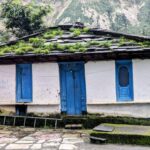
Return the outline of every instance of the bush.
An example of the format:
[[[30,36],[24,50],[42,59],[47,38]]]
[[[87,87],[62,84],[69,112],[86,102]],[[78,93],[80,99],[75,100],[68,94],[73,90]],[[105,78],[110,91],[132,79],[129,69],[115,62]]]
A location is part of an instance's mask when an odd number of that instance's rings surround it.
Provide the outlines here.
[[[31,46],[23,46],[25,47],[20,47],[15,50],[15,54],[17,54],[21,55],[26,53],[30,51],[33,51],[33,47]]]
[[[58,35],[62,36],[63,32],[63,30],[59,29],[57,30],[53,30],[47,31],[47,32],[43,34],[43,38],[48,39],[54,38],[54,37]]]
[[[31,45],[35,48],[43,47],[44,45],[45,40],[43,39],[41,39],[37,37],[38,38],[31,38],[30,37],[29,42],[33,44]]]
[[[81,34],[81,30],[77,28],[75,29],[74,29],[73,33],[73,37],[76,37],[80,35]]]
[[[114,116],[116,117],[112,116],[109,116],[103,117],[99,115],[89,115],[85,116],[72,118],[70,117],[63,117],[63,120],[64,124],[67,123],[74,124],[75,122],[78,123],[82,123],[84,128],[87,129],[91,129],[100,124],[105,123],[121,124],[138,125],[142,125],[149,126],[150,124],[150,119],[138,118],[126,117]]]
[[[36,5],[33,5],[32,1],[30,4],[26,5],[22,5],[19,1],[13,0],[6,0],[6,2],[2,3],[1,7],[2,9],[0,17],[3,18],[5,18],[5,24],[7,29],[11,29],[12,32],[16,34],[16,36],[20,37],[25,35],[33,33],[33,32],[44,28],[42,18],[48,14],[46,13],[49,13],[51,9],[50,6],[45,7]]]
[[[107,139],[106,143],[121,144],[129,144],[144,145],[150,145],[150,136],[146,135],[142,135],[130,134],[114,134],[110,132],[109,133],[103,132],[95,132],[95,131],[91,133],[90,136],[99,137],[99,138],[103,138]],[[93,139],[92,141],[94,142]]]
[[[43,49],[37,48],[39,49],[35,49],[34,52],[36,54],[49,54],[51,52],[47,49]]]

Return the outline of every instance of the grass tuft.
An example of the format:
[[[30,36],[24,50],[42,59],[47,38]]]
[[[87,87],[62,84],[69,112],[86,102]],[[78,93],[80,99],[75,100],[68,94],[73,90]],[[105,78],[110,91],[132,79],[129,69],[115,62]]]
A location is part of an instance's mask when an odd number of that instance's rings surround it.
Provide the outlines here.
[[[93,131],[90,135],[91,136],[102,138],[103,138],[107,139],[106,143],[117,144],[127,144],[142,145],[150,145],[150,136],[146,135],[129,134],[114,134],[110,132],[97,132]],[[90,142],[97,142],[97,140],[93,140]]]

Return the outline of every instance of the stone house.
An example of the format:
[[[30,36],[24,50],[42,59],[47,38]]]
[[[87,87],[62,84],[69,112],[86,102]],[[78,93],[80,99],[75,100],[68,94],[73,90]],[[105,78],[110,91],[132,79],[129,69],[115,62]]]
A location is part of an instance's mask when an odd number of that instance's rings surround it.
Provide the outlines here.
[[[137,36],[103,30],[95,28],[89,29],[80,25],[60,25],[56,27],[52,27],[34,34],[0,45],[0,109],[10,111],[21,115],[25,113],[64,113],[68,115],[79,115],[87,113],[99,113],[121,115],[126,115],[140,117],[150,117],[150,37]]]

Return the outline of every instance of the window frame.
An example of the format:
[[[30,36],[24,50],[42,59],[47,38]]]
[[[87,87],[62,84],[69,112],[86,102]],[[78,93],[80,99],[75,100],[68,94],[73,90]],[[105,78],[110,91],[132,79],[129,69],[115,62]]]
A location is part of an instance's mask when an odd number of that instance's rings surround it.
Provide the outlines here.
[[[32,102],[33,94],[33,84],[32,81],[33,83],[32,74],[32,64],[20,64],[16,64],[16,102],[19,103],[31,103]],[[30,81],[31,91],[31,98],[25,99],[21,97],[21,92],[20,85],[21,87],[19,72],[19,68],[23,68],[25,66],[27,65],[28,65],[28,66],[30,70],[30,79],[31,83]]]
[[[116,98],[117,102],[129,102],[134,101],[134,97],[133,86],[133,67],[132,60],[116,60],[115,63],[116,79]],[[128,97],[121,97],[120,94],[120,89],[122,88],[123,91],[123,88],[127,88],[127,86],[125,87],[121,87],[119,83],[119,68],[124,66],[128,68],[129,76],[129,83],[128,87],[129,89],[129,93]]]

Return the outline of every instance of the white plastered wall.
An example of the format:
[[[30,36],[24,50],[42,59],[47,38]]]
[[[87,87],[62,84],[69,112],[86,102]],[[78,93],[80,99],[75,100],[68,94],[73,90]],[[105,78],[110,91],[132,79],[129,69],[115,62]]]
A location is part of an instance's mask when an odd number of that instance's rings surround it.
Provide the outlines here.
[[[13,104],[15,103],[16,95],[16,69],[15,65],[0,65],[0,105],[7,104]]]
[[[150,59],[143,59],[145,60],[135,59],[137,60],[133,60],[133,77],[134,93],[134,102],[139,102],[141,103],[146,102],[150,103]]]
[[[89,62],[85,65],[86,79],[87,101],[87,111],[90,113],[102,113],[112,115],[121,115],[139,117],[150,117],[150,64],[150,60],[148,59],[140,60],[142,59],[134,59],[133,61],[132,59],[133,65],[133,82],[134,100],[130,102],[117,102],[116,99],[116,94],[115,73],[115,61],[103,61]]]
[[[40,104],[46,105],[48,104],[55,105],[59,105],[60,101],[59,90],[60,89],[59,84],[59,71],[58,64],[56,63],[34,63],[36,64],[32,64],[32,74],[33,90],[33,94],[32,92],[33,98],[32,103],[28,103],[29,105]],[[9,104],[16,104],[16,65],[0,65],[0,102],[1,106],[3,104],[11,105]]]
[[[54,105],[59,105],[60,103],[60,98],[59,94],[60,90],[59,81],[59,71],[58,64],[56,63],[35,63],[37,64],[32,64],[32,68],[33,92],[33,100],[32,104],[43,104],[45,105],[49,104]]]
[[[150,60],[148,59],[142,60],[138,59],[133,60],[133,83],[134,97],[134,101],[130,102],[116,102],[116,94],[115,71],[115,61],[90,61],[85,64],[86,91],[87,95],[87,106],[88,112],[93,112],[93,113],[97,112],[101,113],[106,112],[117,114],[117,113],[122,114],[137,114],[137,111],[140,107],[140,112],[142,116],[147,117],[149,113],[148,108],[149,110],[150,98]],[[44,111],[45,112],[60,112],[60,98],[59,91],[60,93],[59,76],[59,69],[57,63],[36,63],[32,64],[33,86],[33,99],[32,103],[28,103],[29,107],[29,112],[35,111],[40,112]],[[16,104],[16,65],[0,65],[0,104],[2,108],[4,104],[7,105]],[[139,105],[134,105],[138,103],[142,103]]]
[[[92,62],[94,61],[90,61],[85,64],[85,70],[86,86],[87,100],[87,104],[98,104],[115,103],[116,101],[116,94],[115,77],[115,61],[98,61]]]
[[[134,59],[132,60],[133,64],[133,86],[134,96],[134,100],[130,102],[117,102],[116,99],[116,95],[115,66],[115,61],[103,61],[87,62],[85,65],[86,87],[87,95],[87,104],[97,104],[124,103],[150,103],[150,59],[143,59],[145,60],[138,59]]]

